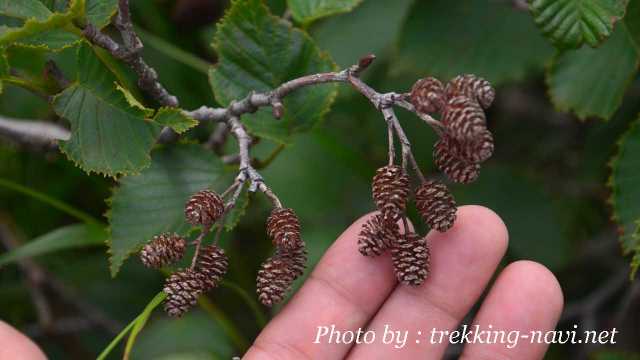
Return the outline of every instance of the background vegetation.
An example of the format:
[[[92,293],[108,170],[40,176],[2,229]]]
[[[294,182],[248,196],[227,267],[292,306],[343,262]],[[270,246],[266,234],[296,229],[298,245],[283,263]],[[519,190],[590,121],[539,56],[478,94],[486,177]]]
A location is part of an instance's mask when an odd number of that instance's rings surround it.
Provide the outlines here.
[[[378,58],[362,77],[380,91],[409,89],[417,77],[432,76],[445,80],[462,73],[474,73],[491,81],[497,88],[497,99],[487,114],[497,149],[476,183],[453,189],[459,204],[483,204],[497,211],[510,228],[510,247],[504,264],[521,258],[539,261],[554,271],[564,288],[567,306],[559,329],[571,329],[574,322],[588,329],[619,328],[618,345],[605,348],[589,346],[553,346],[547,358],[633,359],[640,351],[640,283],[628,274],[640,264],[640,246],[636,222],[640,217],[640,167],[637,158],[640,142],[637,114],[640,109],[640,83],[636,77],[640,58],[640,5],[637,1],[563,0],[518,1],[496,0],[449,1],[441,0],[346,0],[340,1],[266,0],[269,9],[312,37],[300,34],[312,57],[297,68],[283,69],[274,79],[257,82],[249,75],[236,86],[208,81],[208,71],[214,63],[222,77],[226,67],[251,65],[233,55],[233,22],[243,23],[240,15],[220,21],[231,4],[221,0],[133,0],[133,19],[145,44],[144,57],[158,72],[162,83],[182,100],[182,108],[192,109],[203,104],[228,103],[256,86],[270,88],[289,78],[332,66],[347,67],[369,52]],[[144,225],[158,220],[121,204],[147,200],[134,190],[141,177],[119,175],[144,168],[144,151],[138,168],[108,171],[122,165],[114,158],[106,167],[83,157],[75,158],[70,143],[64,154],[15,144],[10,138],[0,142],[0,225],[4,248],[0,260],[0,317],[33,337],[51,358],[88,358],[97,356],[118,332],[139,315],[162,286],[163,274],[143,269],[136,259],[125,261],[116,278],[111,278],[104,240],[115,236],[127,246],[110,250],[118,263],[139,244],[129,240],[148,230],[119,226],[112,222],[131,217]],[[386,161],[386,131],[381,115],[348,86],[328,90],[286,128],[268,121],[264,127],[261,113],[247,120],[247,127],[262,140],[252,149],[258,159],[276,158],[261,171],[271,187],[300,217],[313,264],[347,225],[372,208],[369,183],[375,169]],[[258,266],[272,251],[263,229],[270,204],[261,196],[250,195],[246,212],[235,229],[224,234],[222,243],[232,260],[226,283],[184,318],[173,321],[160,312],[154,313],[138,337],[131,359],[180,359],[224,358],[243,353],[271,313],[254,303],[254,282]],[[7,27],[25,27],[25,21],[0,5],[0,40],[8,65],[0,64],[3,90],[0,100],[0,114],[5,117],[48,120],[69,127],[69,122],[61,118],[60,103],[42,94],[57,91],[44,74],[47,60],[54,60],[68,79],[76,79],[78,53],[94,51],[74,38],[54,37],[42,38],[24,37],[19,44],[6,39]],[[399,114],[421,165],[432,176],[440,176],[430,162],[435,134],[414,116]],[[139,176],[151,178],[163,160],[186,168],[160,146],[151,152],[152,165]],[[93,1],[100,22],[115,11],[115,1]],[[207,125],[191,129],[186,138],[204,143],[212,129]],[[51,11],[65,12],[68,4],[63,0],[39,0]],[[110,68],[124,87],[134,79],[128,70]],[[213,185],[220,192],[235,172],[230,166]],[[189,145],[183,145],[188,156],[204,171],[214,166],[190,153]],[[150,109],[159,107],[133,87],[127,88]],[[44,318],[38,302],[42,296],[50,306],[53,319]],[[24,244],[36,244],[21,250],[8,251]],[[116,359],[124,350],[118,347],[111,355]],[[110,220],[114,225],[109,236],[106,229]],[[237,0],[236,6],[257,1]],[[228,151],[235,149],[234,140],[229,140]],[[337,92],[330,107],[331,91]]]

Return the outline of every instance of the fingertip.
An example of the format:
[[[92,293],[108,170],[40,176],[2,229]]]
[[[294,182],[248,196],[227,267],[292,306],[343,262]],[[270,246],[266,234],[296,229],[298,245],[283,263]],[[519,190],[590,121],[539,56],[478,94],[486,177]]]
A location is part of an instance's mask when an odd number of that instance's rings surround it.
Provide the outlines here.
[[[564,306],[564,295],[560,284],[555,275],[545,266],[537,262],[528,260],[521,260],[512,263],[505,268],[500,276],[508,284],[519,283],[520,291],[524,297],[532,296],[532,298],[543,299],[551,314],[555,315],[555,319],[559,318]]]
[[[458,208],[458,219],[460,223],[458,226],[472,226],[478,230],[487,233],[487,237],[499,242],[499,245],[506,250],[508,245],[509,237],[507,226],[499,215],[489,208],[479,205],[465,205]]]
[[[37,360],[46,359],[45,355],[39,347],[31,340],[11,326],[0,319],[0,359],[14,359]]]

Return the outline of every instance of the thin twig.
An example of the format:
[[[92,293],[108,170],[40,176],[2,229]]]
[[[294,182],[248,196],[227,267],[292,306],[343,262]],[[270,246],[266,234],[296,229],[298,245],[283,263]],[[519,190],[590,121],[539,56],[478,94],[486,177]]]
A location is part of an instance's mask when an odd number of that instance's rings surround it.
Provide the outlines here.
[[[197,260],[199,256],[200,249],[202,244],[202,240],[208,235],[211,229],[211,228],[210,224],[209,226],[204,226],[201,232],[198,236],[193,242],[196,246],[192,261],[190,268],[192,269],[195,267]]]
[[[56,124],[48,122],[31,120],[22,120],[5,117],[0,116],[0,137],[10,142],[25,146],[32,147],[37,149],[54,150],[58,148],[58,141],[65,141],[70,139],[70,132],[66,129]]]

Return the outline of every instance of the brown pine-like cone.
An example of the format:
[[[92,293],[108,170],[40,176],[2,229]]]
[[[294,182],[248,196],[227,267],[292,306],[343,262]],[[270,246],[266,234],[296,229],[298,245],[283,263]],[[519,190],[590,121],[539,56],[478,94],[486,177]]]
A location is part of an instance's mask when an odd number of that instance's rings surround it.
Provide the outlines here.
[[[215,245],[209,245],[201,250],[195,267],[196,271],[204,275],[204,280],[208,290],[215,288],[219,283],[224,275],[226,274],[228,267],[228,259],[223,249]]]
[[[469,162],[458,157],[455,153],[455,146],[450,145],[446,138],[444,138],[437,141],[434,145],[433,157],[435,165],[450,179],[455,182],[465,184],[473,182],[478,178],[480,170],[480,164]]]
[[[166,281],[163,290],[167,295],[165,301],[164,308],[168,315],[173,317],[177,316],[181,316],[190,308],[196,304],[198,296],[206,290],[207,286],[203,274],[190,269],[184,269],[173,273]]]
[[[256,289],[260,302],[267,306],[271,306],[282,301],[287,292],[289,291],[293,282],[302,273],[296,262],[295,264],[289,256],[284,256],[277,251],[276,254],[265,261],[258,272],[256,283]]]
[[[165,233],[153,237],[152,241],[143,247],[139,254],[141,262],[147,267],[152,268],[159,268],[173,263],[181,259],[184,254],[186,246],[186,240],[177,234],[173,233]]]
[[[358,248],[360,253],[365,256],[377,256],[381,254],[391,246],[399,236],[399,229],[397,223],[385,223],[381,214],[376,214],[365,222],[358,236]]]
[[[266,227],[268,236],[272,239],[272,241],[277,247],[290,248],[297,248],[304,245],[300,234],[300,224],[298,218],[292,209],[286,208],[274,208],[271,213],[267,221]]]
[[[391,250],[394,269],[398,281],[406,285],[417,286],[423,283],[429,274],[430,252],[426,238],[414,233],[410,233],[401,236]]]
[[[299,247],[291,249],[281,248],[277,248],[275,256],[278,256],[285,261],[289,263],[289,267],[291,271],[295,274],[295,278],[301,276],[306,268],[307,258],[307,253],[306,249],[304,245]]]
[[[409,192],[409,177],[401,167],[393,165],[389,165],[378,169],[373,179],[372,190],[373,198],[377,208],[382,214],[385,223],[395,223],[401,218],[405,211]]]
[[[431,228],[441,232],[445,232],[453,226],[456,218],[456,204],[454,199],[445,184],[437,181],[431,180],[422,184],[417,190],[415,195],[416,203],[416,207],[422,218]]]
[[[442,122],[447,128],[448,134],[462,144],[462,143],[475,141],[483,132],[487,130],[486,118],[483,110],[475,101],[463,96],[457,96],[449,100],[444,108],[442,116]]]
[[[457,96],[464,96],[469,98],[478,102],[483,109],[489,108],[495,98],[495,91],[488,81],[472,74],[468,74],[464,75],[459,75],[448,82],[445,88],[445,95],[447,100]]]
[[[194,226],[199,225],[210,226],[216,222],[221,217],[224,212],[225,207],[223,199],[216,192],[208,190],[202,190],[191,197],[187,202],[185,206],[185,215],[187,222]]]
[[[439,112],[444,106],[445,102],[444,89],[443,85],[439,80],[432,77],[427,77],[417,81],[412,88],[410,95],[410,100],[417,112],[422,113],[428,113]]]

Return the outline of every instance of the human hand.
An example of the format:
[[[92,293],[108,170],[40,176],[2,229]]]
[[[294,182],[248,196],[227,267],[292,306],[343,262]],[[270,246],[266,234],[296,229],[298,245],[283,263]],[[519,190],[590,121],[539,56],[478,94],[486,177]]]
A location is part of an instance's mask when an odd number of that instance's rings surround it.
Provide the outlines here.
[[[0,321],[0,360],[46,360],[46,357],[37,345],[24,335],[3,321]]]
[[[485,208],[477,206],[459,207],[457,223],[445,234],[433,232],[427,236],[431,245],[431,275],[421,286],[415,288],[396,284],[389,255],[372,258],[360,256],[357,249],[357,235],[366,217],[361,218],[344,232],[326,253],[303,286],[287,305],[265,328],[243,359],[381,359],[441,359],[448,345],[447,340],[433,344],[429,341],[431,329],[453,331],[479,298],[495,272],[507,248],[508,236],[506,227],[496,214]],[[545,332],[554,329],[563,307],[562,291],[554,275],[542,265],[529,261],[519,261],[509,265],[500,272],[472,323],[486,330],[490,324],[493,330],[529,332],[534,330]],[[505,343],[484,344],[474,343],[465,346],[461,359],[542,359],[548,345],[521,341],[511,348]],[[316,344],[319,327],[333,325],[340,331],[374,330],[376,338],[372,344],[337,344],[328,342],[328,336],[320,337]],[[386,324],[394,331],[409,331],[405,346],[398,349],[380,342]]]

